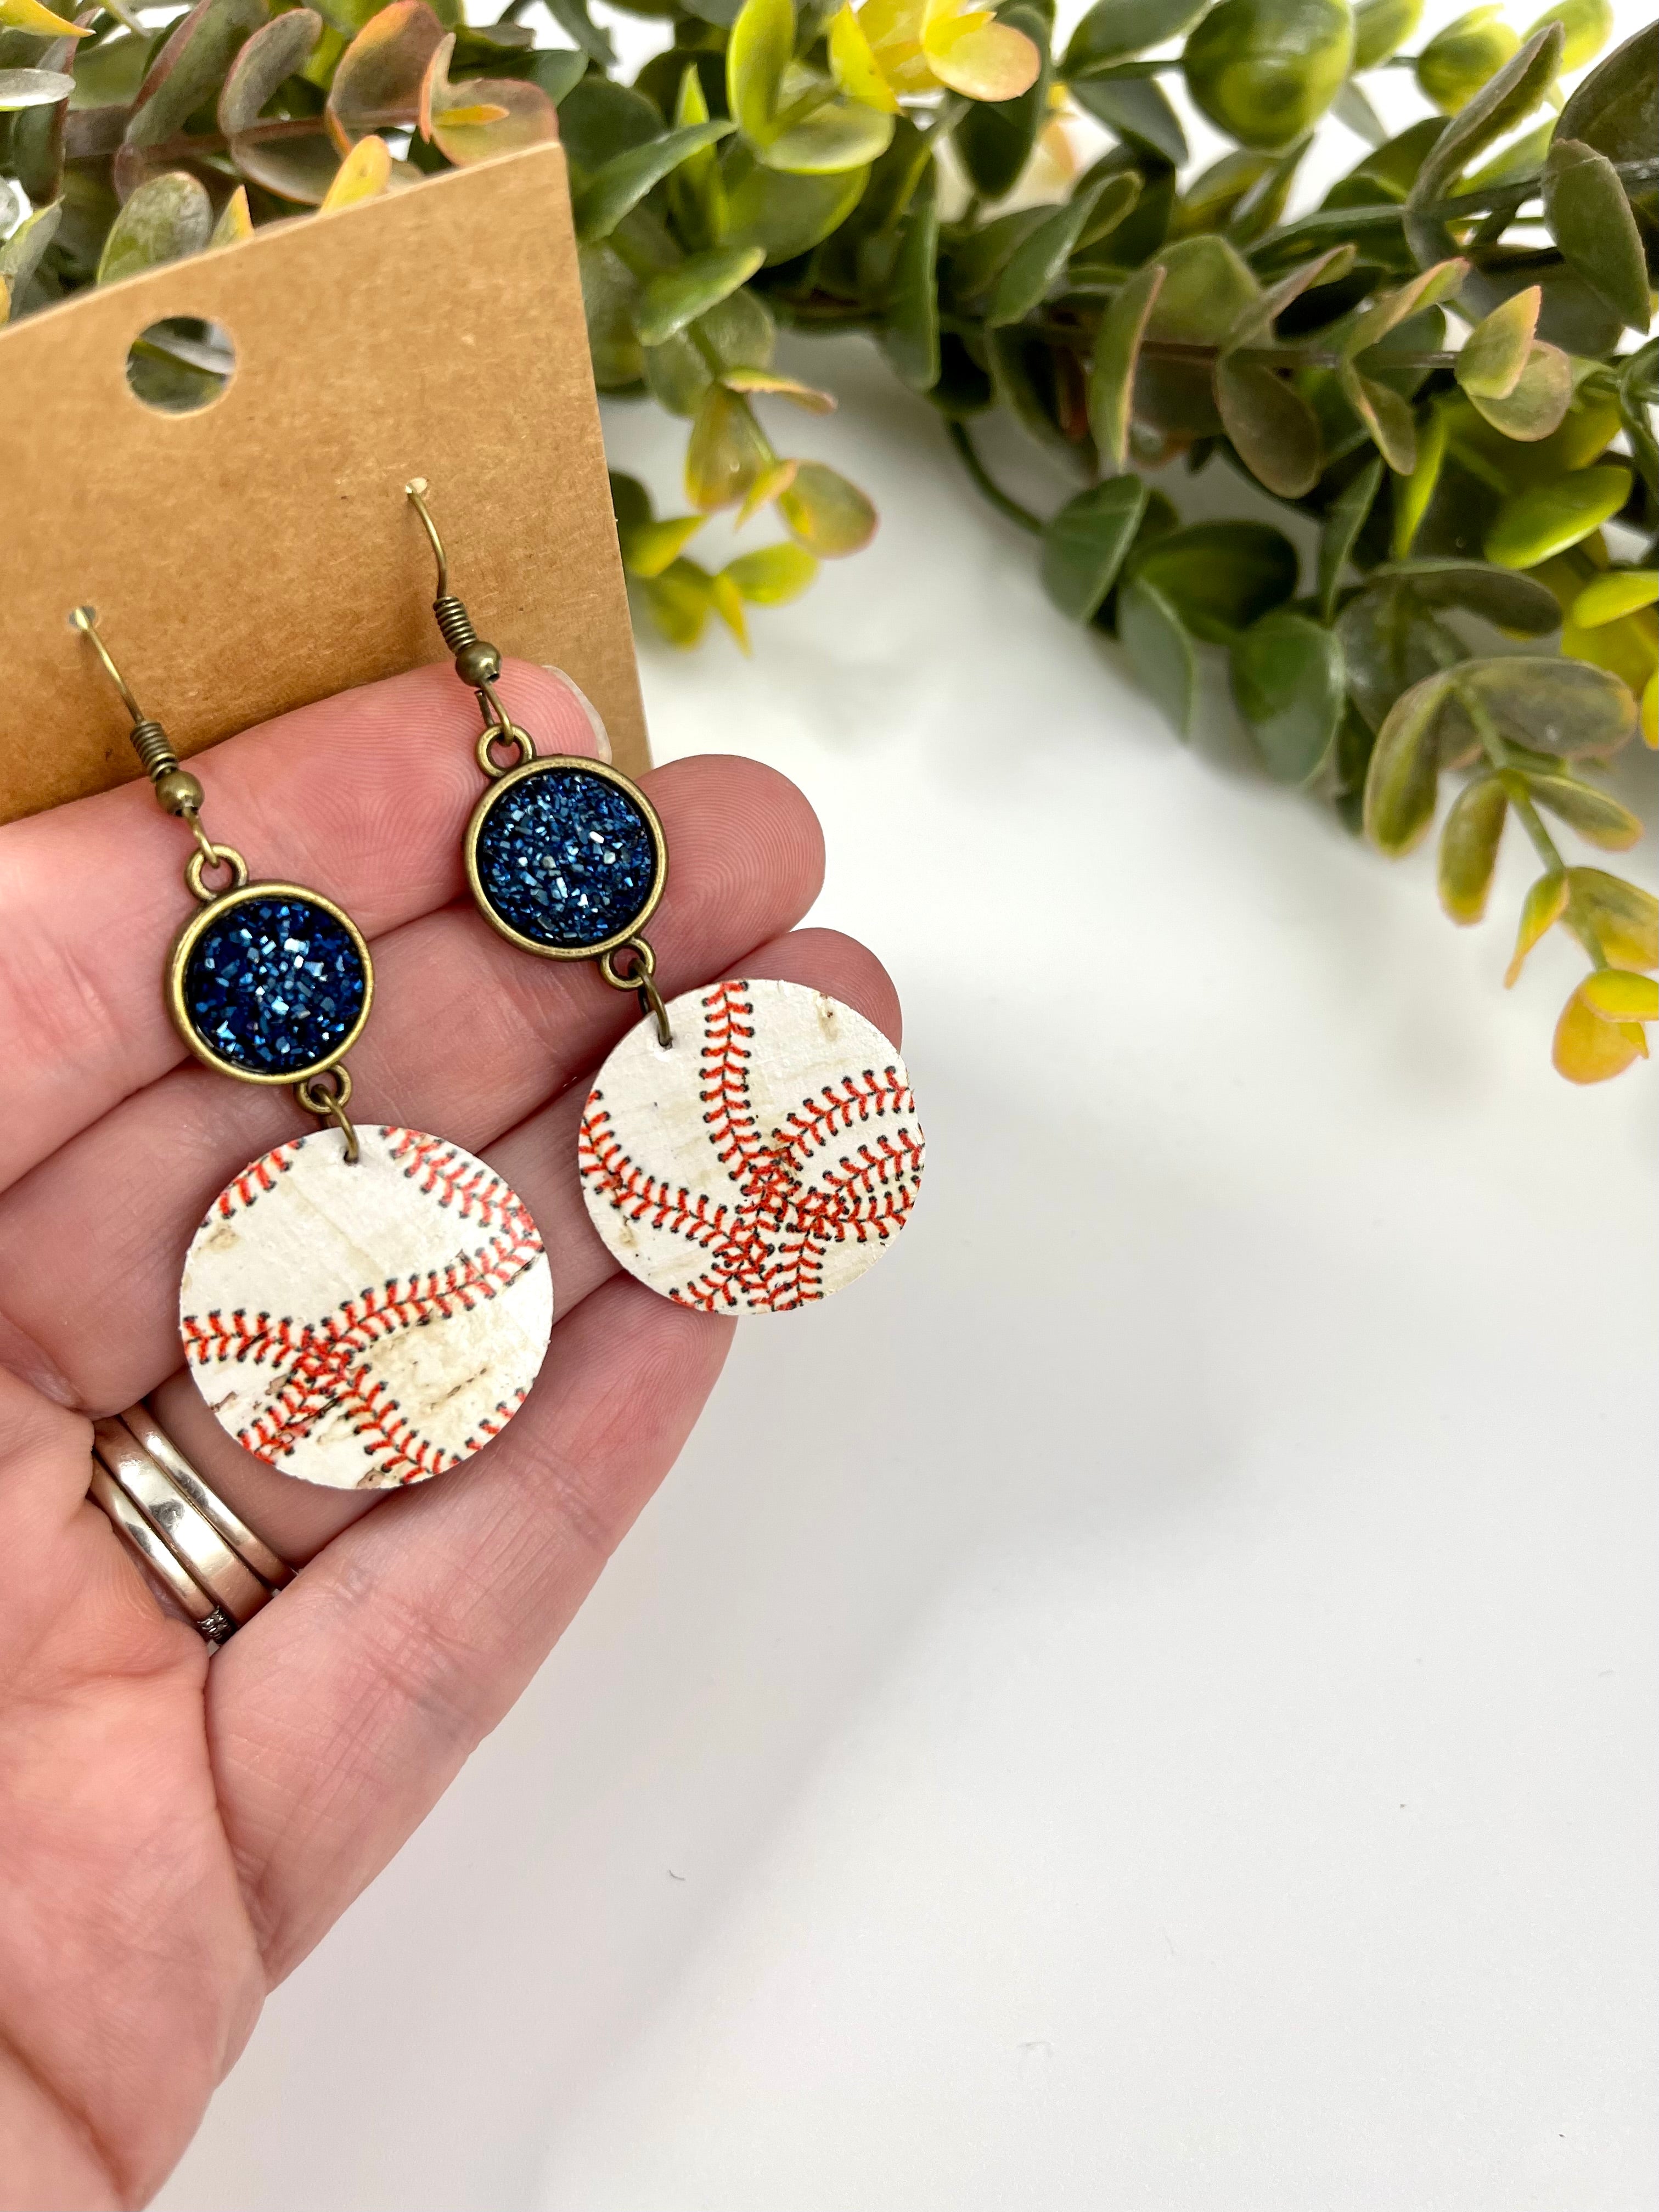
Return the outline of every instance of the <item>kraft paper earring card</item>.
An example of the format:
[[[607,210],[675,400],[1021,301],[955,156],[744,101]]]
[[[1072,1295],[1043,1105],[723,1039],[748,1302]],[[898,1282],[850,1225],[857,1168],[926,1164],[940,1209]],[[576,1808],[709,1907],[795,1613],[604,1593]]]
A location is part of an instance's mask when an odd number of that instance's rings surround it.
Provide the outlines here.
[[[544,144],[332,213],[264,228],[248,240],[179,261],[31,316],[0,333],[0,816],[10,819],[140,775],[118,701],[90,706],[82,641],[67,620],[70,607],[107,599],[172,677],[168,727],[180,755],[281,711],[434,659],[428,545],[409,520],[404,485],[416,474],[443,483],[447,524],[503,652],[562,668],[593,701],[626,772],[649,763],[589,361],[562,149]],[[128,350],[141,334],[169,318],[193,318],[224,334],[235,363],[219,397],[191,412],[165,412],[140,398],[128,382]]]

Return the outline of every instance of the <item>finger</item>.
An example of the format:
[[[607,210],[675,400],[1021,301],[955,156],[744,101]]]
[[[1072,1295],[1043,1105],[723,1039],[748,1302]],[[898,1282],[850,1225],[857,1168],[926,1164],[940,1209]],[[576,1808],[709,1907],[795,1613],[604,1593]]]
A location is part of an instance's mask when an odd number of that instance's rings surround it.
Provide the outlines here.
[[[34,1348],[40,1384],[100,1413],[130,1403],[176,1364],[176,1291],[186,1246],[209,1204],[233,1175],[295,1132],[298,1112],[286,1091],[240,1084],[190,1062],[113,1109],[0,1198],[0,1309]],[[530,957],[485,925],[469,902],[405,925],[377,943],[376,1013],[354,1059],[356,1118],[428,1129],[477,1152],[598,1061],[639,1013],[632,996],[606,988],[590,963],[555,963]],[[783,778],[750,761],[712,758],[674,763],[647,780],[671,843],[669,885],[651,931],[665,990],[705,982],[798,919],[816,893],[823,860],[820,832],[805,799]]]
[[[724,1361],[732,1323],[681,1309],[625,1278],[609,1283],[556,1329],[545,1379],[529,1405],[465,1480],[399,1494],[341,1535],[288,1590],[228,1645],[210,1672],[208,1716],[214,1765],[227,1827],[272,1979],[288,1973],[418,1824],[480,1739],[501,1719],[569,1621],[616,1545],[674,1460]]]
[[[300,1565],[380,1499],[376,1494],[330,1492],[297,1480],[241,1449],[212,1417],[188,1372],[179,1368],[152,1396],[159,1422],[215,1490],[288,1561]],[[577,1132],[588,1085],[582,1080],[512,1130],[487,1153],[489,1163],[525,1198],[542,1233],[553,1273],[556,1308],[561,1322],[619,1270],[588,1218],[576,1167]],[[863,945],[835,932],[807,929],[777,940],[744,958],[743,973],[806,983],[850,1005],[897,1042],[901,1021],[896,994],[881,963]]]
[[[191,849],[185,825],[161,814],[143,781],[0,828],[0,937],[8,954],[0,977],[0,1033],[7,1041],[7,1111],[0,1128],[0,1189],[131,1092],[184,1060],[186,1051],[167,1012],[162,986],[170,945],[191,908],[179,873]],[[472,750],[480,720],[476,700],[447,668],[434,665],[300,709],[223,742],[191,759],[207,793],[202,814],[210,836],[242,851],[255,878],[312,885],[346,907],[370,938],[444,904],[462,891],[461,831],[483,787]],[[547,751],[597,752],[591,708],[565,678],[526,663],[509,663],[500,682],[507,707]]]

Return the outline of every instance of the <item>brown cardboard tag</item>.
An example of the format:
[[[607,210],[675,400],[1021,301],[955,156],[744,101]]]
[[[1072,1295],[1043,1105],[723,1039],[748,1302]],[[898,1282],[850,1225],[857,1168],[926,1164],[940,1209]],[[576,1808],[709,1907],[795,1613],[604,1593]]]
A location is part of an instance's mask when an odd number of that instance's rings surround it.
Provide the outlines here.
[[[110,786],[137,773],[121,705],[67,615],[88,601],[147,712],[164,721],[181,755],[292,707],[443,655],[430,609],[434,578],[430,550],[403,486],[422,475],[451,557],[451,581],[483,635],[507,652],[567,670],[604,716],[619,766],[637,774],[649,758],[589,362],[562,149],[550,144],[444,176],[357,207],[263,229],[251,240],[95,291],[0,332],[0,820]],[[238,365],[222,398],[197,413],[167,415],[141,404],[125,382],[126,349],[139,331],[167,315],[201,316],[228,331]]]

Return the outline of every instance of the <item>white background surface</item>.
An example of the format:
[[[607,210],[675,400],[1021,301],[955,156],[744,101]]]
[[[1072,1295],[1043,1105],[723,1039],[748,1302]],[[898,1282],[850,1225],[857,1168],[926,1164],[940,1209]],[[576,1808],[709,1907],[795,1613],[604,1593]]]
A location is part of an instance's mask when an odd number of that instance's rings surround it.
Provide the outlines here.
[[[1030,550],[954,474],[933,416],[849,343],[793,356],[843,394],[837,420],[777,426],[878,491],[882,535],[793,608],[759,617],[752,664],[715,640],[689,660],[647,645],[644,673],[658,752],[749,751],[796,777],[826,821],[831,874],[815,918],[866,935],[896,975],[931,1152],[915,1224],[873,1274],[818,1313],[748,1324],[707,1419],[560,1651],[404,1855],[271,2006],[161,2203],[167,2212],[1644,2212],[1654,2203],[1656,2020],[1652,1073],[1581,1093],[1549,1070],[1548,1032],[1580,963],[1551,940],[1512,995],[1499,988],[1527,856],[1508,850],[1489,923],[1459,933],[1437,912],[1427,856],[1390,866],[1354,845],[1318,803],[1265,785],[1217,708],[1188,750],[1127,684],[1110,647],[1067,629],[1041,598]],[[644,410],[612,410],[615,453],[670,488],[682,432]],[[1652,757],[1625,771],[1651,811]]]

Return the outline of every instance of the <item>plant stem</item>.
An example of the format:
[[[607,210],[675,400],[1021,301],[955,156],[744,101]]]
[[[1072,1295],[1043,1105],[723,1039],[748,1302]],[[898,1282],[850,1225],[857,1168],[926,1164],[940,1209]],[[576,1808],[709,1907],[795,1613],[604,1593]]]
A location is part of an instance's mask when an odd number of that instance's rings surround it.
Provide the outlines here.
[[[1547,872],[1567,875],[1565,861],[1525,787],[1523,775],[1510,761],[1509,749],[1482,701],[1461,687],[1456,696],[1480,737],[1482,750],[1491,768],[1499,776],[1510,805]],[[1577,902],[1569,896],[1567,918],[1596,969],[1610,965],[1594,928],[1577,910]]]
[[[964,424],[955,419],[946,423],[947,435],[973,482],[987,501],[1009,520],[1034,535],[1041,536],[1046,527],[1041,519],[1004,491],[988,471]]]

